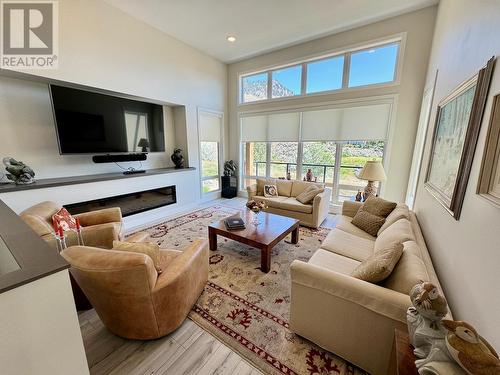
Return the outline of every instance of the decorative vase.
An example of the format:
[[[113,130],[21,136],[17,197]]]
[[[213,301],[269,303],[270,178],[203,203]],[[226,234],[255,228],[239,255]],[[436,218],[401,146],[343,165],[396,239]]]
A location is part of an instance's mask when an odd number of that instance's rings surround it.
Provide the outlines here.
[[[252,225],[257,226],[260,224],[259,215],[261,211],[260,210],[258,211],[252,211],[253,213]]]
[[[184,168],[184,160],[181,149],[175,149],[173,154],[171,155],[171,159],[174,164],[176,169],[179,169]]]

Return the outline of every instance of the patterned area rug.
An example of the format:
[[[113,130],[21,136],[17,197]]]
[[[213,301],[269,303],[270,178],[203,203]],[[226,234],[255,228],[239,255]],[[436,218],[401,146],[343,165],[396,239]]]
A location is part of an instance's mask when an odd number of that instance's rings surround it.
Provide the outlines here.
[[[210,253],[209,268],[209,280],[204,291],[190,314],[190,319],[215,336],[266,374],[365,374],[361,370],[293,333],[289,329],[290,278],[289,267],[292,261],[296,259],[307,261],[323,241],[329,230],[324,228],[313,230],[301,227],[299,245],[290,244],[290,235],[273,249],[271,271],[267,274],[260,271],[260,251],[234,241],[218,237],[218,251]],[[155,241],[163,248],[181,249],[197,238],[207,238],[209,223],[233,215],[239,211],[235,208],[222,205],[214,205],[145,229],[150,235],[150,240]]]

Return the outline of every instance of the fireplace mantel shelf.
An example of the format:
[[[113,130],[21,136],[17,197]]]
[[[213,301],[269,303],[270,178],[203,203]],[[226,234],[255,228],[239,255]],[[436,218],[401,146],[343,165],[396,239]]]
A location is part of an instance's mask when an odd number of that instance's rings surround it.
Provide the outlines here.
[[[177,169],[173,167],[150,169],[144,173],[125,175],[121,172],[89,175],[75,176],[63,177],[57,178],[41,179],[32,184],[25,185],[5,184],[0,184],[0,193],[14,192],[18,191],[56,187],[79,184],[91,183],[96,182],[112,180],[135,178],[147,176],[171,173],[178,173],[195,170],[195,167],[188,167],[180,169]]]

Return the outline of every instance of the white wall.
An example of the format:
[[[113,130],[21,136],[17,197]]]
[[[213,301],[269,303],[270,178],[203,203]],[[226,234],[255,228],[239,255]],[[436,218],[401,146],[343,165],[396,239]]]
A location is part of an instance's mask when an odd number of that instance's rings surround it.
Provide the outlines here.
[[[53,70],[27,71],[42,76],[186,106],[186,122],[179,131],[191,135],[181,146],[189,150],[188,161],[190,166],[198,167],[197,119],[196,115],[198,106],[226,112],[226,65],[207,55],[141,22],[100,0],[60,0],[59,5],[59,69]],[[0,156],[10,155],[32,166],[41,178],[118,171],[114,164],[92,164],[90,156],[59,156],[49,98],[45,86],[41,84],[2,78],[0,84]],[[167,127],[167,148],[165,153],[151,153],[145,167],[150,168],[170,165],[170,155],[177,139],[185,140],[183,136],[175,134],[175,139],[168,139],[173,133],[171,127]],[[172,112],[167,110],[167,120],[171,124]]]
[[[0,294],[0,352],[1,373],[5,375],[30,374],[49,375],[65,375],[69,374],[82,375],[89,373],[84,348],[70,284],[68,271],[64,270]]]
[[[436,268],[455,318],[468,321],[478,329],[496,348],[500,350],[500,301],[498,290],[500,283],[500,210],[483,199],[475,193],[478,181],[481,162],[492,104],[492,97],[500,92],[500,66],[497,62],[488,99],[461,215],[460,221],[455,221],[433,197],[424,189],[424,176],[427,168],[436,112],[437,103],[462,82],[476,73],[492,55],[500,56],[500,2],[496,0],[482,0],[473,2],[466,0],[441,0],[436,23],[436,27],[428,73],[428,80],[432,79],[437,68],[439,71],[419,183],[415,209],[420,222]]]
[[[435,20],[436,6],[421,10],[372,24],[277,51],[229,65],[228,78],[229,125],[230,133],[230,158],[239,160],[238,112],[258,110],[262,111],[275,109],[279,107],[307,105],[364,97],[387,95],[398,95],[397,111],[394,126],[393,140],[390,146],[387,172],[388,180],[385,186],[384,198],[403,201],[405,197],[422,95]],[[347,92],[321,95],[277,101],[272,103],[256,103],[238,106],[238,75],[243,72],[248,72],[284,64],[329,51],[361,44],[381,38],[385,38],[406,32],[406,44],[400,85],[358,90],[351,90]]]

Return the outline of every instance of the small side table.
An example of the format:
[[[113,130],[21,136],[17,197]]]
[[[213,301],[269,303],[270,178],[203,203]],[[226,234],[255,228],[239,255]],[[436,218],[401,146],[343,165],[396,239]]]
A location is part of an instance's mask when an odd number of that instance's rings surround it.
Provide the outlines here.
[[[393,355],[391,363],[391,374],[402,375],[418,375],[417,369],[415,365],[415,360],[417,359],[413,352],[413,347],[410,343],[409,336],[408,332],[399,329],[395,329],[394,336]]]

